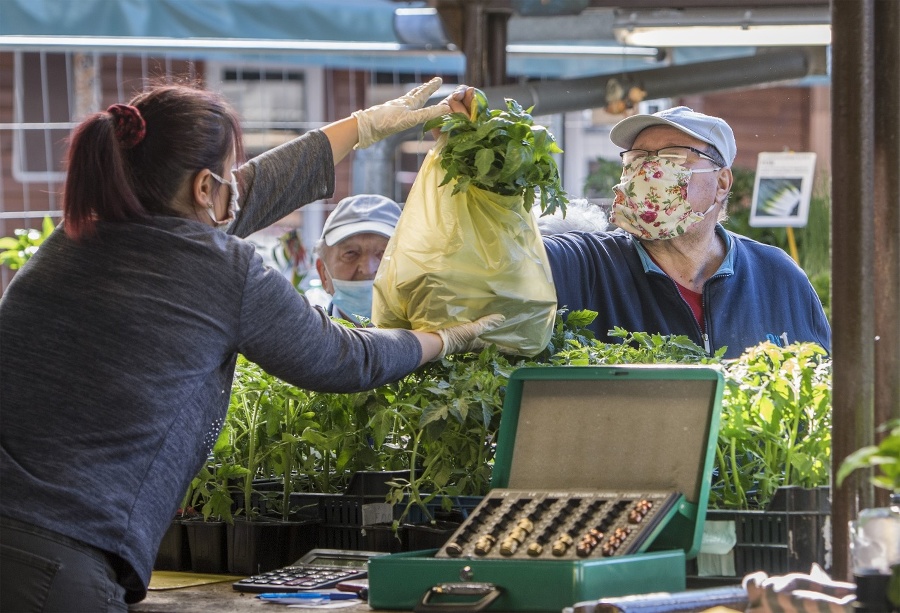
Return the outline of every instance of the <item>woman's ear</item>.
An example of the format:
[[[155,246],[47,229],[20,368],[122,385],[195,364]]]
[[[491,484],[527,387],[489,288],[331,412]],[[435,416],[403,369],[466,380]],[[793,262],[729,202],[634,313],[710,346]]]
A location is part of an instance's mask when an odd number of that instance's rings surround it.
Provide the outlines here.
[[[206,209],[214,203],[213,195],[214,181],[208,169],[204,169],[196,174],[192,182],[191,191],[194,207],[199,208]]]

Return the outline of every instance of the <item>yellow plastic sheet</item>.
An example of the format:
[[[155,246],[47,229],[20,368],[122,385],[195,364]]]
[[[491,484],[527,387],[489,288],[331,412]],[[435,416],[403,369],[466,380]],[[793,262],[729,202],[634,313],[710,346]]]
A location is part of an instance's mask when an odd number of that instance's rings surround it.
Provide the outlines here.
[[[171,571],[154,570],[151,575],[151,579],[148,589],[152,591],[157,590],[167,590],[185,588],[214,583],[227,582],[234,582],[246,577],[246,575],[205,574],[189,572]]]
[[[452,196],[455,181],[439,186],[446,172],[440,166],[440,151],[447,138],[443,136],[427,155],[412,187],[394,234],[388,244],[374,282],[372,321],[377,327],[414,329],[432,331],[452,324],[472,321],[487,314],[500,313],[507,319],[500,327],[482,336],[484,340],[497,344],[506,352],[532,357],[543,350],[549,342],[556,313],[556,294],[545,250],[532,212],[525,209],[522,197],[497,195],[474,187]]]

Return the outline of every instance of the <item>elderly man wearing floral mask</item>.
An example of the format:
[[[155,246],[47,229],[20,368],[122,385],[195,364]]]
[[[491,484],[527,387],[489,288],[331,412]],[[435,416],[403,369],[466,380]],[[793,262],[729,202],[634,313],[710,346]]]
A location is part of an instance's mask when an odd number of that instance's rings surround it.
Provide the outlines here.
[[[325,222],[320,240],[315,245],[316,268],[325,290],[331,297],[328,313],[359,325],[371,318],[373,283],[379,264],[401,214],[400,206],[391,199],[376,194],[363,194],[343,198]]]
[[[738,152],[733,131],[725,121],[681,106],[656,113],[630,116],[614,126],[609,137],[622,151],[622,181],[614,187],[615,196],[610,221],[620,229],[610,232],[572,232],[544,237],[560,308],[598,311],[591,328],[599,340],[617,342],[606,333],[617,325],[630,331],[687,336],[711,353],[727,346],[724,357],[737,358],[746,348],[767,340],[782,345],[797,342],[815,342],[830,350],[831,331],[819,299],[802,269],[782,250],[728,231],[721,225],[733,179],[730,168]]]

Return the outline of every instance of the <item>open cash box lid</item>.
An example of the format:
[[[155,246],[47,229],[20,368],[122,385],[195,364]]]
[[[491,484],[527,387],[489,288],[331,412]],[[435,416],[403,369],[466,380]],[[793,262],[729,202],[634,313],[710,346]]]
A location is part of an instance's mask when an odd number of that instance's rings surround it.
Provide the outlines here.
[[[697,556],[701,543],[718,432],[724,381],[720,371],[704,366],[632,365],[624,366],[572,366],[528,367],[515,370],[509,378],[498,436],[498,446],[492,478],[491,488],[618,491],[651,490],[677,491],[684,496],[676,512],[650,544],[649,551],[682,549],[688,558]]]
[[[470,524],[486,511],[485,521],[494,518],[490,508],[509,510],[503,499],[515,501],[548,492],[561,495],[593,492],[631,497],[659,493],[675,506],[660,506],[635,551],[611,556],[602,555],[550,557],[517,557],[518,548],[507,557],[489,547],[482,557],[471,538],[452,542],[464,550],[452,555],[448,549],[413,551],[372,558],[369,562],[369,604],[372,609],[434,611],[552,611],[593,599],[643,593],[684,591],[686,583],[685,558],[698,553],[708,498],[724,380],[719,372],[705,366],[553,366],[518,369],[509,378],[500,424],[491,490],[466,522]]]

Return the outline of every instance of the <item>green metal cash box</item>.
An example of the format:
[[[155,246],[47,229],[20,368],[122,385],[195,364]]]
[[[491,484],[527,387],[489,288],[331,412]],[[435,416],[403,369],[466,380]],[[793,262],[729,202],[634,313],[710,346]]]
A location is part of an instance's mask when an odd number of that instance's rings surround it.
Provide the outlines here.
[[[724,381],[718,370],[700,366],[629,365],[529,367],[516,370],[509,379],[498,436],[498,446],[490,492],[441,549],[380,556],[369,561],[369,604],[376,609],[535,611],[560,610],[577,602],[607,597],[685,589],[685,559],[698,553],[707,506]]]

